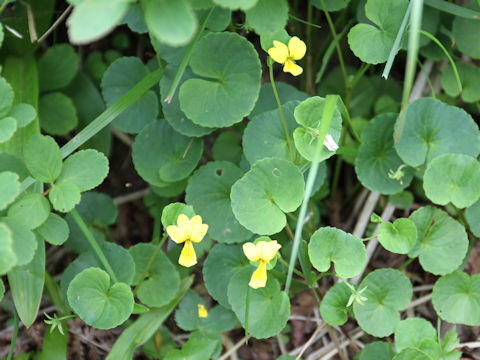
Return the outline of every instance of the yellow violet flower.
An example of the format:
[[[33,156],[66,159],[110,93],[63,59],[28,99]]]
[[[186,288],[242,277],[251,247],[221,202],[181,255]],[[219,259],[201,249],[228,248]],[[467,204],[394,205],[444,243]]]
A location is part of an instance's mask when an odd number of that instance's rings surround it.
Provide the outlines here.
[[[288,46],[283,43],[279,41],[274,40],[273,42],[274,46],[268,50],[268,53],[276,63],[284,64],[283,71],[285,72],[289,72],[293,75],[296,76],[300,75],[303,71],[302,67],[301,67],[295,63],[295,60],[300,60],[305,56],[306,50],[306,44],[301,40],[297,37],[292,37],[289,41]]]
[[[202,304],[198,304],[198,317],[201,318],[207,318],[208,316],[208,311]]]
[[[267,276],[266,268],[267,264],[274,258],[281,246],[276,240],[272,241],[260,241],[255,244],[251,242],[245,243],[243,246],[243,251],[245,255],[250,261],[255,262],[260,262],[257,268],[252,275],[249,284],[249,286],[255,289],[266,286]]]
[[[200,242],[205,235],[208,229],[208,224],[202,224],[202,219],[198,214],[190,219],[185,214],[180,214],[177,219],[177,226],[171,225],[166,228],[167,232],[171,239],[178,244],[185,243],[179,258],[179,264],[183,266],[188,267],[195,265],[198,262],[192,242]]]

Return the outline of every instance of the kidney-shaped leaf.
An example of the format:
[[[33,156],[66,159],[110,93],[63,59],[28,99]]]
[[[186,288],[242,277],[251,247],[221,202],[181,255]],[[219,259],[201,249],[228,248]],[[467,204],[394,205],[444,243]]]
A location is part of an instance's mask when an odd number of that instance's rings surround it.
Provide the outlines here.
[[[250,170],[232,186],[231,195],[233,212],[238,221],[248,230],[261,235],[270,235],[281,231],[286,224],[286,217],[285,212],[295,211],[301,204],[304,188],[304,179],[298,168],[292,163],[282,159],[266,158],[255,163]]]
[[[436,332],[435,329],[430,322],[422,318],[409,318],[399,322],[395,328],[394,335],[395,333],[395,342],[397,351],[400,352],[404,349],[410,347],[415,348],[419,348],[420,344],[423,339],[432,338],[433,340],[436,336]]]
[[[67,291],[68,302],[74,311],[89,325],[99,329],[109,329],[118,326],[128,319],[133,310],[134,300],[133,295],[129,287],[124,283],[116,283],[111,286],[109,275],[104,271],[98,268],[89,268],[81,272],[71,281]]]
[[[322,318],[326,322],[331,325],[338,326],[342,325],[346,323],[348,319],[347,305],[350,297],[352,293],[351,289],[343,282],[334,284],[334,286],[330,288],[323,298],[320,307],[320,311]]]
[[[458,97],[461,93],[461,97],[464,102],[473,103],[480,100],[480,68],[463,62],[457,62],[456,65],[461,82],[463,91],[460,91],[452,66],[448,66],[442,73],[441,81],[442,87],[447,94],[452,97]]]
[[[415,245],[417,241],[417,230],[413,221],[405,218],[396,219],[393,224],[388,222],[382,223],[379,228],[378,235],[378,239],[379,241],[385,249],[391,252],[401,254],[407,254]]]

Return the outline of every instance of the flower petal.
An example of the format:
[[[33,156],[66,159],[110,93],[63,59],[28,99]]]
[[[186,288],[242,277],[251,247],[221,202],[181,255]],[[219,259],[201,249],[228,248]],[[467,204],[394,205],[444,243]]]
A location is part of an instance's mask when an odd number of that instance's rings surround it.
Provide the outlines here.
[[[169,226],[167,226],[167,232],[171,239],[178,244],[184,242],[186,239],[185,235],[183,233],[177,226],[171,225]]]
[[[293,37],[289,40],[288,47],[289,53],[289,57],[295,60],[299,60],[303,58],[305,56],[306,52],[306,44],[301,40],[297,37]]]
[[[183,266],[187,267],[191,267],[197,263],[197,259],[195,251],[192,242],[188,239],[185,243],[180,255],[178,263]]]
[[[185,238],[190,238],[191,232],[191,226],[189,218],[184,214],[180,214],[177,218],[177,223],[178,227],[182,232],[184,234]]]
[[[246,242],[248,243],[243,244],[243,251],[246,257],[251,261],[256,262],[260,260],[260,258],[258,253],[257,248],[255,244],[251,242]]]
[[[262,261],[258,267],[254,272],[251,277],[249,284],[249,286],[255,289],[263,287],[265,287],[267,280],[266,263]]]
[[[193,229],[198,226],[202,224],[202,219],[200,215],[196,215],[190,219],[190,225],[192,226],[192,230]]]
[[[267,241],[261,241],[257,243],[257,247],[260,258],[262,261],[267,263],[269,262],[274,258],[281,246],[276,240],[272,240],[274,241],[265,242]]]
[[[300,75],[303,71],[302,67],[299,66],[289,59],[288,59],[285,64],[283,70],[285,72],[289,72],[293,75],[296,76]]]
[[[268,50],[268,54],[271,56],[274,61],[282,64],[286,62],[288,57],[288,49],[287,45],[286,45],[281,42],[277,41],[273,41],[274,45],[274,47],[273,47]]]
[[[200,225],[194,228],[193,227],[192,233],[190,239],[193,242],[198,242],[202,241],[203,237],[204,237],[208,230],[208,225],[206,224],[200,224]]]
[[[198,317],[201,318],[207,318],[208,316],[208,311],[202,304],[198,304]]]

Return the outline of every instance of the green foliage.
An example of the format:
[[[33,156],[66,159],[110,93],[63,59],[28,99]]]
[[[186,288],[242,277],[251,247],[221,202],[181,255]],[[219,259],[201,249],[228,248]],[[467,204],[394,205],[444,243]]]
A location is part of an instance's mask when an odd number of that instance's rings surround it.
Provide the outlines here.
[[[391,252],[401,254],[407,254],[416,245],[417,239],[417,230],[415,225],[411,220],[404,218],[396,219],[393,224],[387,222],[380,225],[378,232],[378,239],[384,248]]]
[[[352,293],[350,289],[344,282],[340,282],[331,287],[328,292],[324,296],[320,305],[320,313],[322,317],[328,324],[333,325],[341,325],[345,324],[348,319],[347,305],[349,302],[350,297]]]

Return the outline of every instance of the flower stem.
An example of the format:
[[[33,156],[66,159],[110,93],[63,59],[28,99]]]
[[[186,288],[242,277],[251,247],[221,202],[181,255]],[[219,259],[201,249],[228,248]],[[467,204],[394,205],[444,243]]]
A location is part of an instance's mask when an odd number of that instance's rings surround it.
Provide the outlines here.
[[[288,269],[289,265],[281,256],[278,256],[278,261]],[[298,270],[299,269],[294,268],[293,270],[295,274],[305,279],[305,277],[303,273]]]
[[[11,341],[11,343],[9,351],[7,358],[7,360],[11,360],[13,357],[15,347],[18,333],[19,325],[19,317],[16,311],[16,309],[13,309],[14,316],[13,333]]]
[[[285,133],[286,137],[286,139],[290,154],[293,162],[295,161],[295,156],[287,124],[283,111],[279,96],[276,87],[273,75],[273,65],[269,59],[268,61],[270,80],[274,94],[280,114],[282,120]]]

